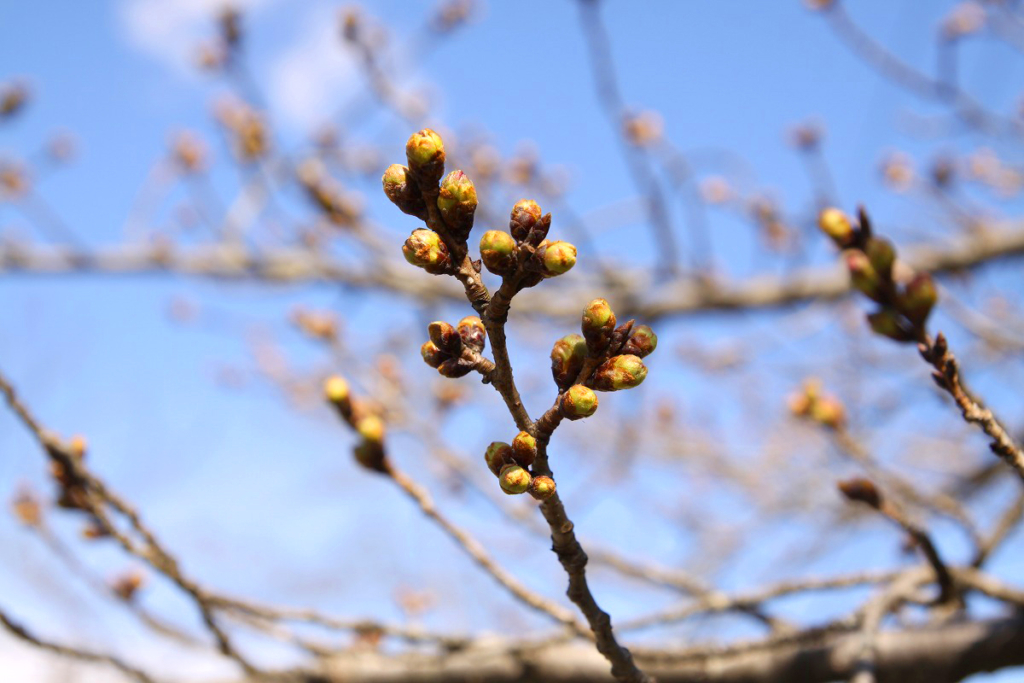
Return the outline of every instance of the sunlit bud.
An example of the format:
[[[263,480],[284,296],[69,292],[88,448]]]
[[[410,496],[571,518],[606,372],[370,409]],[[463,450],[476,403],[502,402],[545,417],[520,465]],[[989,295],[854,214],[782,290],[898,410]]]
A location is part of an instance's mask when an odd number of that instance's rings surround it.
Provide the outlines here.
[[[457,327],[458,332],[464,345],[473,350],[479,353],[484,349],[486,341],[486,329],[480,318],[476,316],[468,316],[460,320]]]
[[[601,364],[595,372],[593,386],[597,391],[613,391],[633,388],[640,385],[647,376],[647,368],[638,357],[631,355],[618,355]]]
[[[845,254],[846,265],[850,273],[852,285],[872,299],[876,299],[879,295],[880,281],[879,277],[867,255],[861,250],[848,250]]]
[[[354,428],[365,441],[379,444],[383,443],[385,432],[385,425],[382,419],[375,415],[367,415],[359,419]]]
[[[497,476],[505,465],[513,464],[512,449],[509,444],[502,442],[492,442],[485,452],[485,460],[489,469]]]
[[[862,478],[854,478],[838,482],[837,486],[840,492],[850,501],[864,503],[876,509],[880,508],[882,504],[882,495],[874,484],[870,480]]]
[[[407,261],[411,264],[424,269],[429,273],[436,274],[444,273],[449,265],[448,249],[438,234],[428,229],[422,228],[413,231],[403,246],[402,251]]]
[[[84,458],[87,452],[88,447],[88,443],[86,439],[83,435],[78,434],[71,437],[68,444],[68,451],[71,455],[80,460]]]
[[[537,446],[535,438],[525,431],[520,431],[513,440],[511,445],[512,449],[512,454],[514,461],[523,467],[530,467],[533,463],[537,454]]]
[[[845,408],[841,402],[837,399],[832,397],[825,397],[811,402],[810,409],[810,417],[817,422],[832,429],[840,429],[845,423]]]
[[[923,272],[917,274],[906,286],[900,300],[900,306],[903,312],[916,324],[921,325],[926,321],[932,309],[937,302],[938,293],[931,275]]]
[[[144,577],[142,573],[138,571],[130,571],[115,578],[111,584],[111,589],[122,599],[126,601],[132,600],[137,592],[144,585]]]
[[[538,500],[543,501],[553,496],[556,490],[556,485],[553,479],[547,476],[542,476],[533,477],[529,487],[529,494],[534,498]]]
[[[467,237],[473,226],[474,214],[477,207],[477,195],[474,185],[468,176],[459,169],[448,174],[441,183],[437,204],[439,211],[455,237],[461,241]]]
[[[39,526],[42,522],[42,508],[38,498],[30,489],[22,488],[13,500],[12,505],[13,511],[19,522],[26,526],[35,527]]]
[[[914,341],[915,337],[914,332],[901,315],[891,309],[885,308],[875,313],[866,315],[871,328],[875,333],[900,342],[907,342]]]
[[[470,373],[474,369],[471,363],[460,358],[449,358],[440,364],[437,371],[443,376],[449,378],[460,378]]]
[[[575,334],[570,334],[556,341],[551,351],[552,371],[553,379],[560,390],[572,385],[582,369],[587,352],[586,344],[582,336]]]
[[[596,412],[598,405],[598,399],[594,391],[583,385],[574,385],[561,395],[559,402],[559,411],[564,418],[571,420],[576,420],[591,416]]]
[[[344,378],[338,375],[332,375],[324,382],[324,393],[327,400],[334,404],[341,405],[348,403],[350,398],[350,391],[348,383]]]
[[[658,340],[656,335],[650,327],[646,325],[633,326],[631,336],[623,348],[623,353],[634,355],[640,358],[643,358],[649,355],[656,349]]]
[[[837,208],[830,207],[821,211],[818,218],[818,224],[820,229],[840,246],[845,246],[850,243],[853,236],[853,229],[850,221],[846,214]]]
[[[382,184],[385,195],[403,212],[425,220],[427,216],[426,206],[419,187],[410,173],[408,168],[399,164],[393,164],[386,169],[382,177]]]
[[[480,249],[481,259],[488,270],[496,275],[505,276],[514,272],[516,265],[516,244],[512,236],[502,231],[492,230],[484,233],[480,242]]]
[[[567,242],[561,241],[548,242],[544,240],[537,249],[535,257],[538,262],[542,274],[546,277],[555,277],[569,271],[576,263],[577,250],[575,246]]]
[[[443,352],[452,357],[457,357],[461,354],[462,348],[462,340],[457,330],[449,324],[443,321],[434,321],[428,325],[428,333],[430,340]]]
[[[524,241],[528,235],[531,229],[535,227],[541,219],[543,214],[541,208],[534,200],[526,199],[522,199],[515,204],[511,212],[509,226],[511,234],[516,241]]]
[[[598,298],[591,301],[583,310],[581,328],[589,349],[592,353],[596,354],[603,350],[616,326],[616,316],[606,299]]]
[[[501,471],[499,475],[500,486],[505,493],[513,495],[525,493],[529,489],[531,482],[531,476],[524,468],[517,465],[506,465]]]
[[[798,392],[789,396],[787,400],[787,406],[791,414],[797,417],[803,417],[809,414],[812,402],[804,392]]]
[[[445,153],[443,142],[440,136],[434,131],[430,129],[424,129],[410,136],[407,143],[406,150],[409,168],[421,180],[430,184],[437,183],[443,174],[444,169]]]
[[[876,273],[881,277],[887,279],[891,278],[893,264],[895,263],[896,257],[896,252],[894,247],[891,242],[883,238],[873,237],[867,241],[864,251]]]
[[[433,368],[437,368],[449,357],[445,354],[431,341],[426,341],[421,347],[421,356],[426,364]]]

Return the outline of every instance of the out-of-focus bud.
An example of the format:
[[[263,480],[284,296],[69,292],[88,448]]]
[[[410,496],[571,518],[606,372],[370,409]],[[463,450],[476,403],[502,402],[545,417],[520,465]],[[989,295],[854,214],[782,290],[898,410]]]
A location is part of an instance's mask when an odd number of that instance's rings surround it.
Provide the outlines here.
[[[896,259],[896,252],[892,243],[888,240],[878,237],[873,237],[865,243],[864,251],[876,273],[883,279],[891,279],[893,265]]]
[[[570,334],[556,341],[551,351],[552,371],[553,378],[559,389],[563,390],[573,384],[583,367],[587,352],[586,344],[582,336],[575,334]]]
[[[362,440],[354,447],[353,452],[355,458],[358,464],[370,470],[386,474],[389,470],[383,444],[375,441]]]
[[[524,493],[529,489],[531,482],[531,476],[522,466],[514,465],[506,465],[501,471],[499,475],[499,481],[502,489],[506,494],[515,495]]]
[[[849,245],[854,235],[854,232],[850,220],[844,212],[837,208],[830,207],[821,211],[818,217],[818,224],[821,231],[831,238],[838,246],[843,247]]]
[[[457,357],[455,358],[449,358],[440,364],[437,371],[443,376],[449,378],[459,378],[468,374],[473,370],[473,366],[469,362]]]
[[[488,270],[496,275],[503,276],[511,275],[516,266],[516,255],[517,249],[516,244],[511,235],[502,231],[492,230],[484,233],[480,242],[481,259]]]
[[[436,184],[442,176],[444,171],[445,152],[442,139],[436,132],[430,129],[424,129],[410,136],[407,142],[406,150],[409,167],[415,176],[428,186]]]
[[[955,6],[943,20],[941,26],[943,37],[947,40],[954,40],[979,32],[986,22],[986,9],[980,3],[973,1],[965,1]]]
[[[554,277],[566,273],[575,265],[577,253],[576,247],[568,242],[560,241],[550,242],[546,240],[540,243],[535,255],[540,271],[544,277]]]
[[[542,476],[533,477],[529,487],[529,494],[534,498],[541,501],[546,500],[553,496],[556,490],[556,485],[553,479],[547,476]]]
[[[645,111],[638,114],[626,117],[623,123],[623,134],[630,143],[636,146],[647,146],[659,140],[663,134],[664,123],[660,113],[653,111]]]
[[[346,42],[353,43],[359,39],[362,25],[362,20],[358,8],[354,7],[348,7],[343,9],[340,15],[341,33],[343,38]]]
[[[494,475],[498,476],[505,465],[513,464],[512,448],[509,444],[502,442],[492,442],[485,452],[485,462]]]
[[[638,357],[631,355],[620,355],[607,360],[598,367],[594,376],[594,389],[601,391],[614,391],[633,388],[640,385],[647,376],[647,368]]]
[[[810,408],[810,417],[817,422],[833,430],[837,430],[843,427],[846,417],[844,405],[837,399],[833,397],[823,397],[812,402]]]
[[[324,383],[324,393],[327,400],[339,407],[350,406],[350,389],[347,381],[342,377],[338,375],[331,375]]]
[[[509,226],[512,236],[516,241],[521,242],[526,239],[532,229],[536,228],[543,216],[542,208],[534,200],[528,199],[521,199],[514,206],[511,212]]]
[[[82,537],[88,540],[97,540],[106,537],[110,535],[109,531],[97,520],[94,518],[81,530]]]
[[[804,3],[807,8],[813,11],[822,11],[831,8],[835,1],[836,0],[804,0]]]
[[[470,178],[459,169],[448,174],[441,183],[437,204],[439,210],[445,222],[449,227],[454,237],[461,241],[467,238],[473,226],[474,216],[478,203],[476,190]]]
[[[479,353],[484,349],[486,341],[486,329],[480,318],[476,316],[468,316],[460,320],[457,327],[458,332],[465,346]]]
[[[875,300],[880,296],[881,281],[869,258],[863,251],[850,249],[845,252],[845,261],[851,277],[851,282],[855,288]]]
[[[29,93],[28,88],[22,83],[14,83],[0,84],[0,118],[12,116],[21,110],[27,102]]]
[[[115,578],[111,583],[111,589],[122,599],[126,601],[131,601],[135,596],[137,592],[144,584],[144,575],[138,571],[130,571]]]
[[[640,325],[634,327],[629,339],[623,348],[623,353],[634,355],[640,358],[643,358],[649,355],[656,349],[658,340],[656,335],[650,327],[646,325]]]
[[[881,493],[877,488],[872,481],[862,478],[853,478],[838,482],[837,486],[840,492],[850,501],[863,503],[875,509],[880,509],[883,501]]]
[[[447,247],[437,233],[425,228],[414,230],[403,246],[402,250],[404,256],[409,263],[423,269],[432,274],[442,274],[448,269],[450,261]]]
[[[458,331],[451,325],[443,321],[434,321],[428,325],[428,334],[431,340],[441,351],[449,356],[457,358],[461,354],[462,348],[462,340]]]
[[[449,357],[444,353],[431,341],[427,341],[420,347],[421,355],[425,363],[431,367],[436,369]]]
[[[207,152],[205,146],[193,133],[183,132],[178,135],[174,141],[172,150],[174,162],[181,171],[188,174],[202,172],[205,168]]]
[[[42,508],[38,498],[29,488],[22,488],[15,497],[12,502],[12,507],[14,514],[20,523],[26,526],[33,527],[39,527],[42,523]]]
[[[228,6],[221,11],[218,20],[221,37],[225,44],[231,47],[236,47],[240,42],[242,37],[241,20],[241,16],[238,10],[234,7]]]
[[[617,319],[609,303],[603,297],[592,300],[583,310],[581,327],[589,350],[592,354],[597,355],[605,348],[616,325]]]
[[[426,220],[427,214],[426,206],[419,187],[410,173],[408,168],[399,164],[393,164],[387,168],[382,177],[382,184],[385,195],[404,213]]]
[[[86,437],[80,434],[76,434],[71,437],[68,444],[68,451],[71,455],[79,460],[84,459],[88,449],[88,443]]]
[[[867,315],[867,319],[871,328],[875,333],[889,338],[899,342],[910,342],[915,340],[914,332],[907,324],[901,315],[889,308],[885,308],[877,312]]]
[[[530,467],[533,463],[537,454],[537,444],[535,438],[525,431],[520,431],[513,440],[511,445],[512,451],[512,457],[517,464],[523,467]]]
[[[385,433],[385,425],[383,421],[380,417],[371,414],[364,416],[358,420],[355,425],[356,432],[368,443],[383,444]]]
[[[588,417],[594,414],[598,407],[598,398],[594,391],[583,385],[574,385],[561,395],[559,402],[559,411],[564,418],[571,420],[576,420]]]
[[[923,272],[915,275],[913,279],[907,284],[900,299],[900,306],[903,313],[917,325],[923,325],[927,319],[932,309],[937,302],[938,293],[931,275]]]

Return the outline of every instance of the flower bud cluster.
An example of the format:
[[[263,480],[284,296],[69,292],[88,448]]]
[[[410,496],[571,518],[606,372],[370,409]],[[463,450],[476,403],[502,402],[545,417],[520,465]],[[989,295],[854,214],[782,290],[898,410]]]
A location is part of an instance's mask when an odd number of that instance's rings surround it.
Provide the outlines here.
[[[335,408],[339,415],[353,430],[359,437],[353,451],[356,461],[364,467],[373,471],[384,473],[389,472],[385,448],[386,426],[382,418],[363,404],[354,400],[347,381],[341,376],[333,375],[324,382],[324,394],[329,403]]]
[[[534,476],[529,470],[537,457],[537,445],[535,437],[524,431],[516,435],[511,444],[503,442],[492,442],[485,451],[485,461],[489,469],[499,480],[500,487],[506,494],[513,495],[528,493],[535,498],[542,501],[551,497],[555,492],[555,482],[548,476]]]
[[[790,396],[788,403],[790,411],[794,416],[811,420],[831,429],[836,430],[842,429],[846,421],[845,407],[839,399],[833,396],[821,394],[821,383],[813,378],[805,381],[800,391]]]
[[[425,363],[438,370],[443,377],[456,378],[464,376],[474,369],[473,356],[480,353],[486,344],[486,330],[480,318],[473,316],[467,316],[460,321],[456,328],[443,321],[435,321],[428,325],[429,340],[421,346],[421,355]],[[464,350],[471,353],[464,355]]]
[[[897,257],[895,248],[890,241],[873,235],[867,215],[861,209],[859,226],[854,227],[849,218],[839,209],[827,208],[819,214],[819,228],[844,250],[843,256],[853,287],[878,304],[879,308],[866,317],[873,332],[900,342],[913,342],[921,339],[929,315],[937,300],[937,290],[929,273],[919,273],[907,282],[898,282],[894,274]]]
[[[490,272],[503,277],[512,277],[520,268],[525,272],[520,286],[527,287],[534,286],[544,279],[558,276],[567,272],[575,265],[577,253],[575,246],[567,242],[546,239],[551,223],[551,214],[545,214],[535,200],[524,199],[517,202],[511,211],[508,232],[493,230],[485,233],[480,241],[481,260]]]

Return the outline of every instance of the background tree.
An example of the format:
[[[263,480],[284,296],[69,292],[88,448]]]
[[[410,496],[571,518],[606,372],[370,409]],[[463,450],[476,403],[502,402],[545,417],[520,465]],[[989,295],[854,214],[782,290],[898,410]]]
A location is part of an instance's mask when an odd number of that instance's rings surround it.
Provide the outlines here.
[[[1014,680],[1024,659],[1019,521],[1024,511],[1017,391],[1024,326],[1014,296],[1021,250],[1022,18],[1017,2],[936,3],[899,9],[880,2],[649,4],[598,2],[339,6],[265,1],[234,5],[136,0],[47,11],[15,4],[0,9],[6,82],[0,91],[0,298],[1,475],[15,513],[0,523],[6,559],[0,577],[0,648],[11,679],[145,680],[658,681],[951,681],[1002,669],[992,679]]]

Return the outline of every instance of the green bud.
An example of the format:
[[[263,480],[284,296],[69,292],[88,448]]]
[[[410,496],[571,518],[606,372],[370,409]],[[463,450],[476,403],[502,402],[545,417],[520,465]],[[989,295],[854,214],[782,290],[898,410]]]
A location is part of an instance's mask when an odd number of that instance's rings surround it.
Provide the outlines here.
[[[887,308],[872,314],[867,314],[867,319],[871,328],[875,333],[889,338],[899,342],[909,342],[914,340],[914,332],[908,323],[902,316],[891,309]]]
[[[877,274],[884,279],[891,279],[892,269],[896,259],[896,252],[894,247],[891,242],[883,238],[873,237],[866,242],[864,251]]]
[[[529,489],[531,482],[531,476],[524,468],[517,465],[506,465],[501,471],[499,475],[500,486],[505,493],[512,495],[525,493]]]
[[[620,355],[607,360],[598,367],[594,376],[594,389],[601,391],[614,391],[633,388],[640,385],[647,376],[647,369],[639,358],[634,355]]]
[[[473,370],[473,366],[468,362],[460,358],[457,357],[453,358],[449,358],[440,364],[438,371],[442,376],[450,378],[459,378],[468,374]]]
[[[656,335],[650,327],[646,325],[640,325],[634,327],[629,339],[623,348],[623,353],[634,355],[640,358],[643,358],[649,355],[656,349],[658,340]]]
[[[864,252],[859,250],[848,250],[845,255],[846,264],[851,276],[851,282],[855,288],[864,293],[870,298],[877,300],[880,294],[881,281],[870,260]]]
[[[428,333],[430,340],[439,349],[448,356],[457,358],[461,355],[462,347],[462,341],[460,336],[456,329],[449,324],[443,321],[434,321],[428,325]]]
[[[448,174],[441,183],[437,204],[439,210],[444,220],[449,227],[453,236],[461,241],[466,239],[471,231],[478,202],[475,188],[471,180],[459,169]]]
[[[821,211],[818,217],[818,223],[820,230],[834,240],[836,244],[842,247],[848,245],[852,240],[854,235],[852,226],[849,219],[844,212],[834,207],[830,207]]]
[[[498,477],[504,465],[513,464],[512,449],[509,444],[502,442],[492,442],[485,452],[485,460],[489,469]]]
[[[511,275],[516,266],[517,248],[514,240],[509,234],[501,231],[493,230],[484,233],[480,242],[481,259],[488,270],[496,275],[502,276]]]
[[[546,500],[553,496],[556,490],[556,485],[553,479],[547,476],[542,475],[533,478],[530,484],[529,493],[533,498],[542,501]]]
[[[407,167],[397,164],[393,164],[387,168],[382,178],[383,190],[387,197],[404,213],[418,217],[422,220],[426,220],[427,216],[426,205],[422,197],[419,187],[410,173]]]
[[[513,440],[511,445],[512,451],[512,457],[517,464],[523,467],[530,467],[533,463],[537,454],[537,446],[535,438],[525,431],[520,431]]]
[[[906,286],[900,300],[900,306],[903,312],[917,325],[923,325],[927,319],[932,309],[937,302],[938,293],[932,278],[928,273],[918,273]]]
[[[436,132],[430,129],[424,129],[410,136],[407,142],[406,149],[409,168],[418,179],[422,181],[421,186],[425,187],[437,183],[443,174],[444,169],[445,153],[442,139]]]
[[[576,263],[577,250],[574,245],[563,241],[550,241],[544,240],[537,249],[535,257],[539,265],[541,273],[546,277],[555,277],[569,271]]]
[[[421,347],[421,355],[425,363],[431,367],[436,369],[449,357],[445,354],[431,341],[426,341]]]
[[[576,420],[588,417],[594,414],[598,407],[598,399],[594,391],[583,385],[574,385],[561,395],[559,402],[559,411],[564,418],[571,420]]]
[[[525,241],[531,230],[542,224],[543,213],[540,206],[533,200],[523,199],[517,202],[511,211],[509,229],[514,239],[518,242]]]
[[[554,343],[550,356],[553,379],[561,391],[573,384],[583,367],[587,352],[586,344],[582,336],[575,334],[569,334]]]
[[[460,320],[457,327],[458,332],[464,345],[479,353],[484,349],[486,341],[486,329],[480,318],[476,316],[468,316]]]
[[[431,274],[442,274],[448,269],[449,263],[448,249],[437,233],[425,228],[421,228],[413,231],[402,247],[403,255],[410,264],[422,268]]]
[[[593,300],[585,307],[583,311],[581,328],[589,349],[595,356],[606,347],[615,328],[617,320],[615,314],[606,299],[598,298]]]

